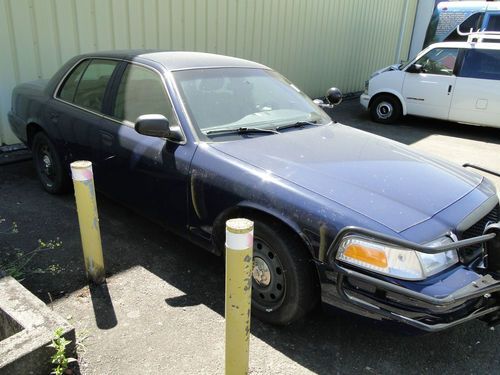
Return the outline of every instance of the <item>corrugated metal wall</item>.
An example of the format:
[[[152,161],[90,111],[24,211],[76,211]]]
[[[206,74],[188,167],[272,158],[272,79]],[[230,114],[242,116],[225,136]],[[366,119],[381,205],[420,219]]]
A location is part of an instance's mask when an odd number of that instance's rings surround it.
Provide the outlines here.
[[[17,142],[8,128],[6,115],[10,107],[10,92],[17,83],[40,78],[48,78],[68,59],[77,54],[97,50],[140,48],[159,48],[177,50],[193,50],[219,53],[255,60],[278,70],[293,81],[311,96],[321,96],[328,87],[335,85],[345,92],[361,91],[365,79],[375,69],[407,57],[418,0],[135,0],[0,0],[0,144]]]

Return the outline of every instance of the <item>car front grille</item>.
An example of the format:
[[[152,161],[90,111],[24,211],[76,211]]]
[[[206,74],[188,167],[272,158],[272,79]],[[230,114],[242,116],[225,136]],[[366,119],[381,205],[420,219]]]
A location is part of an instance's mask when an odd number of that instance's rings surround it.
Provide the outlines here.
[[[464,231],[461,236],[462,239],[466,239],[482,235],[485,227],[488,222],[498,222],[499,216],[500,206],[496,205],[490,212],[477,222],[469,228]],[[475,258],[479,254],[480,248],[479,244],[467,247],[460,249],[460,254],[465,263]]]
[[[466,239],[482,235],[485,227],[488,222],[498,222],[499,214],[499,205],[498,205],[485,216],[475,224],[466,230],[462,234],[462,239]]]

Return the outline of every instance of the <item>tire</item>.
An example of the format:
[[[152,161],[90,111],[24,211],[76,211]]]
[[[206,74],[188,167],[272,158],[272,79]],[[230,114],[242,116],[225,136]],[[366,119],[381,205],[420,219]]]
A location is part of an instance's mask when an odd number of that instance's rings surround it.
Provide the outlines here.
[[[402,107],[400,101],[395,96],[389,95],[380,95],[375,98],[370,107],[370,111],[371,119],[376,122],[381,123],[387,124],[391,124],[399,120],[402,116]]]
[[[35,133],[32,143],[32,151],[34,164],[39,180],[46,191],[52,194],[61,194],[68,191],[71,183],[69,174],[63,164],[54,144],[43,131]]]
[[[260,320],[271,324],[286,325],[300,319],[316,306],[319,299],[317,275],[310,256],[304,247],[295,236],[291,235],[287,228],[276,222],[254,220],[254,259],[252,283],[252,314]]]

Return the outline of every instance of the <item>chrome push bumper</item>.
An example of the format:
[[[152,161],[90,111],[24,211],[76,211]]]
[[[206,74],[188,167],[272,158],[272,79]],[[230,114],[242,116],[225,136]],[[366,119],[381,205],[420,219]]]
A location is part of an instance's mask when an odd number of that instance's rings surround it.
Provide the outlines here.
[[[430,254],[434,254],[453,249],[482,244],[486,253],[484,259],[488,259],[488,252],[495,252],[495,262],[498,262],[500,247],[500,224],[487,225],[483,235],[436,247],[430,247],[395,238],[361,228],[349,227],[341,230],[327,252],[327,264],[318,265],[323,292],[326,301],[362,315],[403,323],[428,332],[436,332],[479,318],[486,321],[491,325],[500,324],[500,268],[498,263],[484,267],[476,265],[474,270],[461,266],[458,271],[474,275],[474,280],[444,296],[435,296],[424,293],[409,282],[398,282],[397,280],[372,273],[343,264],[336,259],[337,248],[344,236],[351,235],[363,236],[392,244],[408,249]]]

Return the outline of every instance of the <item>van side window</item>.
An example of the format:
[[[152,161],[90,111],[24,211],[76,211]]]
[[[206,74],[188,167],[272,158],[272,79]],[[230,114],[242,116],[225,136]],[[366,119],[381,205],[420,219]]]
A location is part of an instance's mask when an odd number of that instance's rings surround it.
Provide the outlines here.
[[[453,75],[453,72],[458,53],[458,48],[435,48],[420,58],[414,63],[422,65],[422,72],[429,74],[446,75],[450,76]]]
[[[461,77],[485,79],[500,80],[500,50],[470,49],[466,51],[463,64],[459,74]]]
[[[500,31],[500,14],[495,14],[497,15],[489,15],[488,22],[486,26],[486,31]]]

